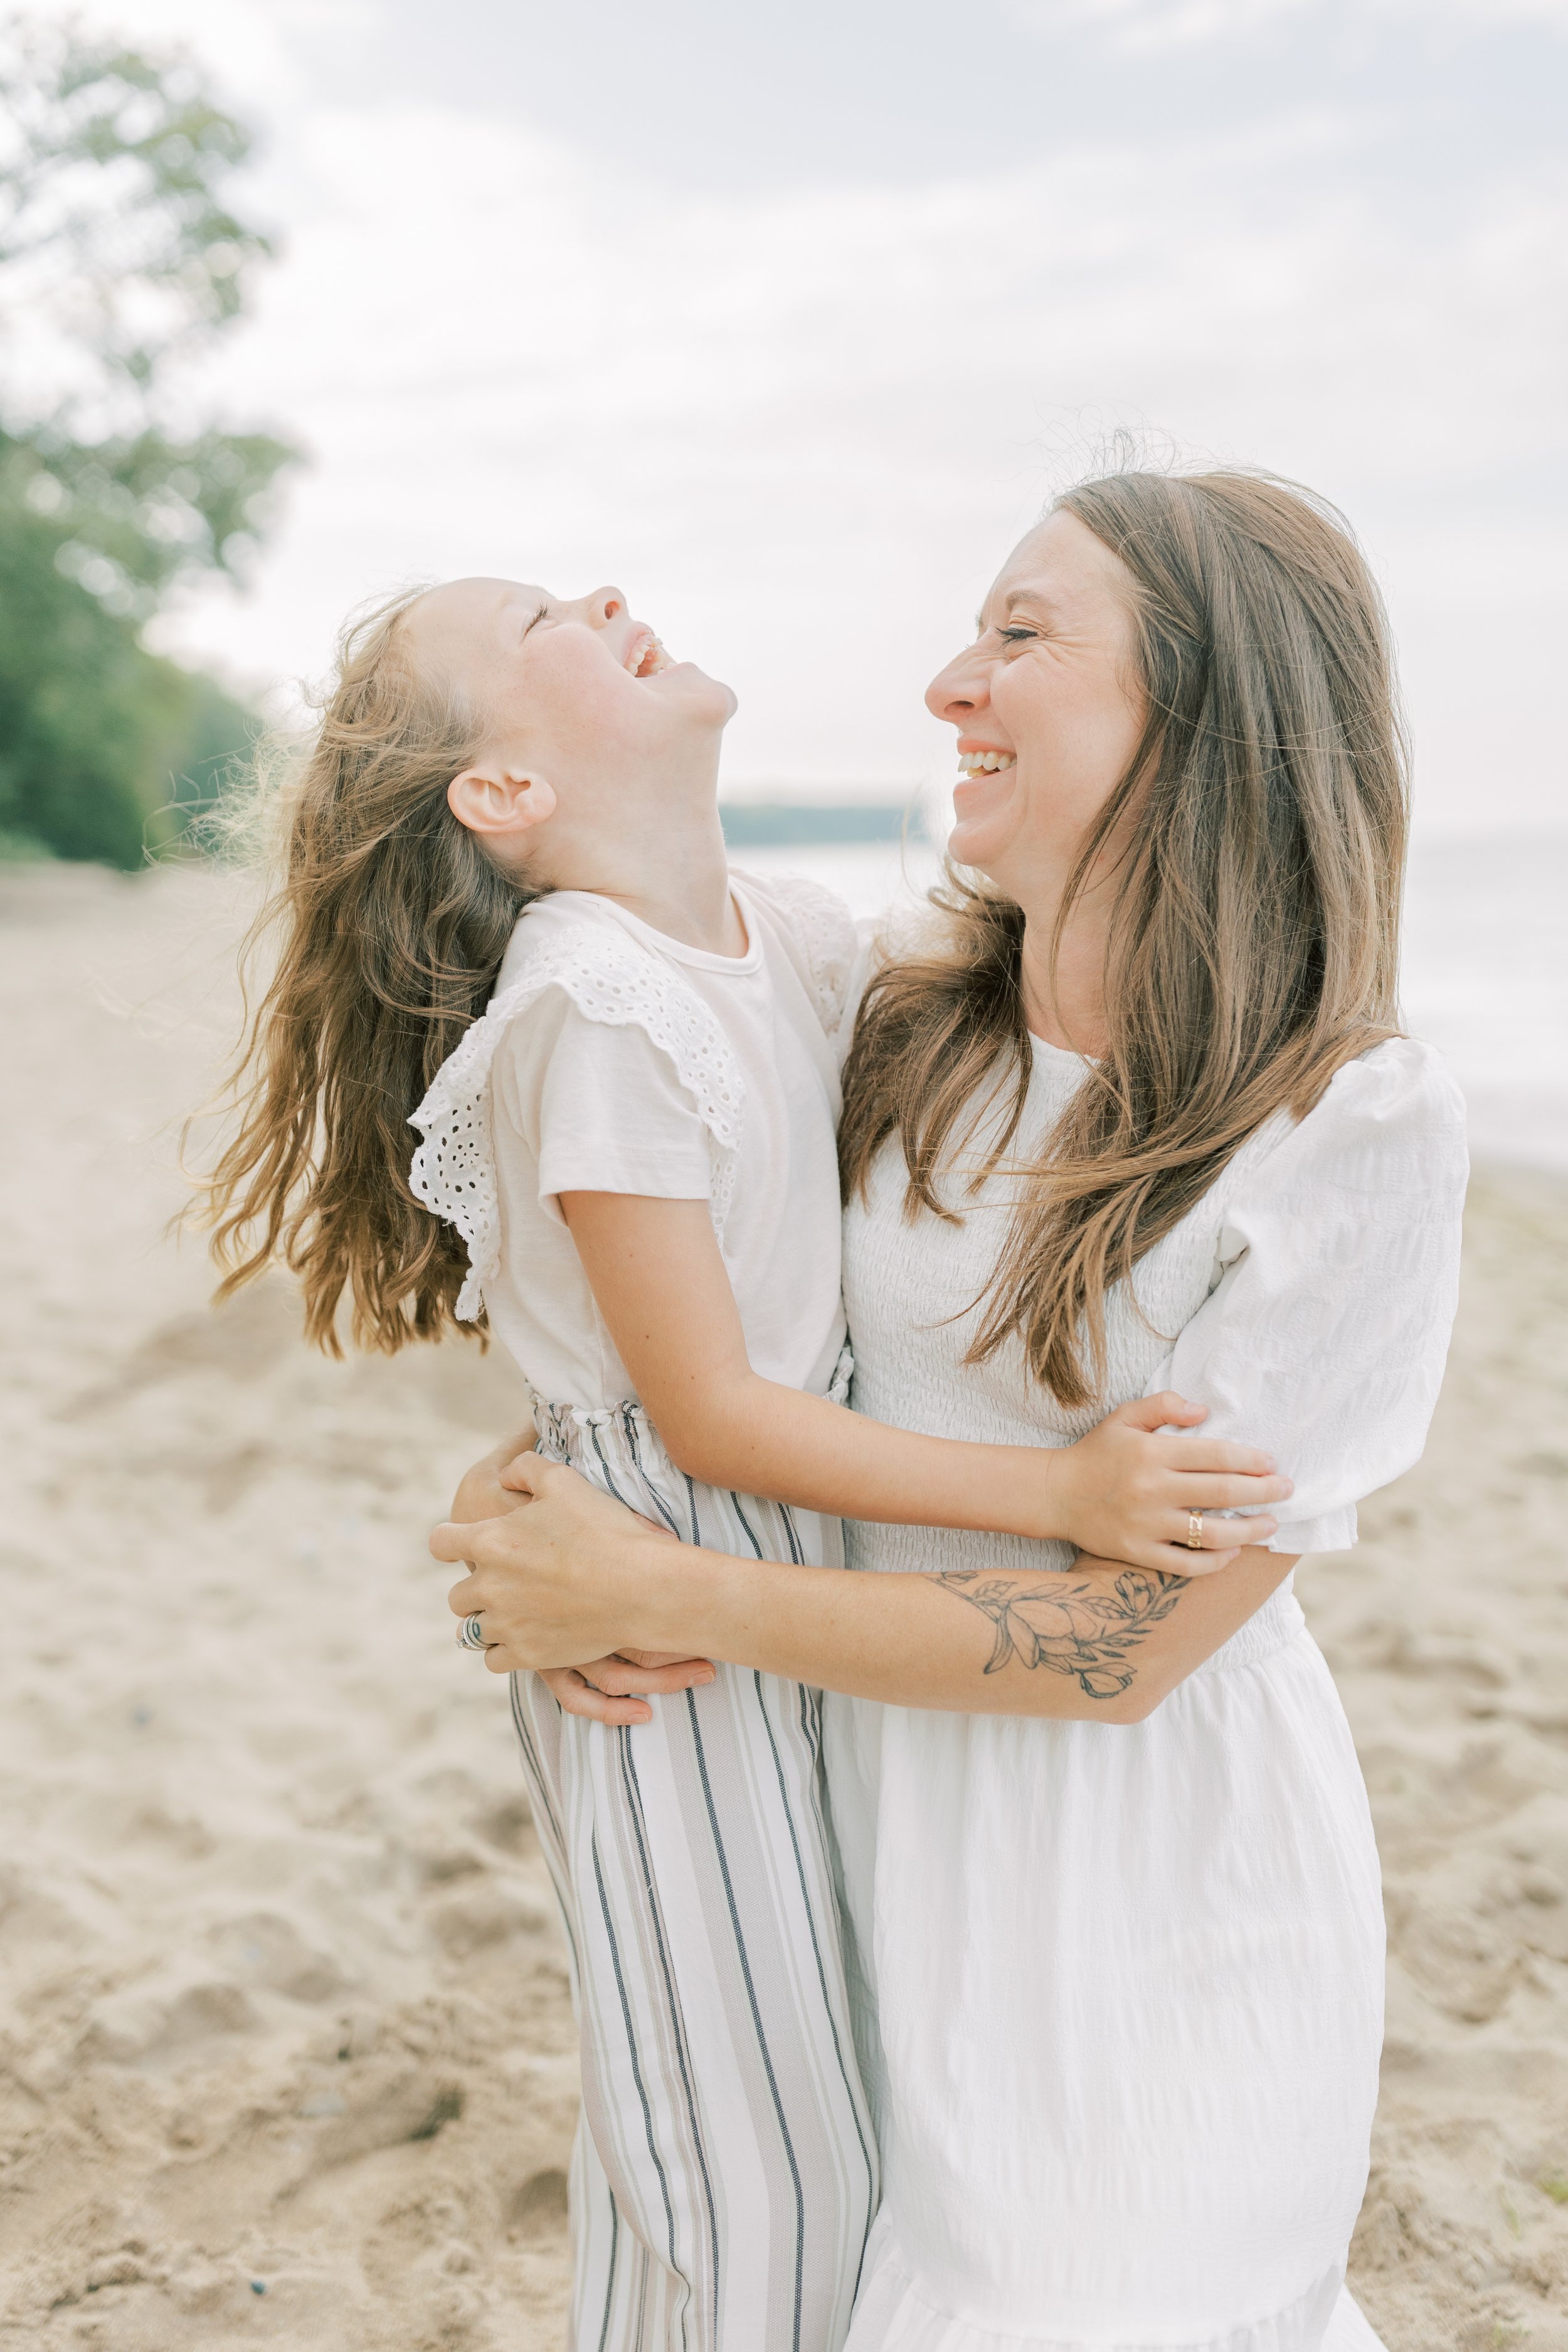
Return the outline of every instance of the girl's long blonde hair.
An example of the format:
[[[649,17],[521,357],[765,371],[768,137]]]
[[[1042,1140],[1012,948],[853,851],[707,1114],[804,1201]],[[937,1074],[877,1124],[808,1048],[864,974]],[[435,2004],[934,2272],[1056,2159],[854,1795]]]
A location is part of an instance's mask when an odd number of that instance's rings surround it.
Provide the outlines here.
[[[1104,1294],[1192,1209],[1243,1141],[1275,1112],[1307,1113],[1341,1065],[1397,1031],[1398,929],[1407,820],[1406,767],[1386,622],[1375,584],[1342,517],[1296,484],[1238,471],[1177,477],[1132,471],[1085,483],[1058,500],[1119,557],[1129,572],[1148,719],[1143,740],[1083,848],[1056,934],[1105,850],[1131,818],[1131,841],[1118,872],[1106,982],[1107,1050],[1024,1180],[968,1360],[984,1362],[1016,1334],[1037,1379],[1070,1409],[1089,1403],[1105,1375]],[[952,870],[931,899],[942,920],[933,943],[885,967],[868,991],[846,1071],[841,1160],[847,1196],[864,1192],[877,1151],[896,1137],[907,1168],[906,1214],[958,1215],[938,1181],[944,1161],[1001,1087],[1001,1135],[973,1181],[1003,1163],[1016,1135],[1029,1085],[1030,1054],[1018,983],[1024,914],[984,880]]]
[[[247,940],[246,965],[273,960],[229,1084],[240,1122],[202,1191],[225,1297],[279,1258],[301,1279],[309,1337],[337,1354],[339,1307],[347,1291],[353,1344],[389,1352],[456,1325],[452,1308],[467,1268],[464,1244],[412,1194],[407,1177],[416,1139],[407,1123],[436,1072],[487,1003],[520,911],[536,893],[503,874],[449,810],[447,786],[479,753],[482,726],[458,696],[415,667],[403,624],[416,590],[386,602],[343,632],[336,672],[306,755],[279,794],[282,875]]]

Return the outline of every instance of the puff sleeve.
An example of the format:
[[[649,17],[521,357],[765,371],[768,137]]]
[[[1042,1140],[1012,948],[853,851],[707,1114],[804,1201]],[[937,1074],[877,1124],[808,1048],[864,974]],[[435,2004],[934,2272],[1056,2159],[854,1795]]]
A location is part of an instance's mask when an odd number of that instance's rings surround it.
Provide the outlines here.
[[[1419,1459],[1442,1379],[1458,1294],[1461,1214],[1468,1171],[1462,1098],[1437,1055],[1416,1041],[1394,1039],[1340,1069],[1313,1111],[1240,1162],[1225,1188],[1215,1287],[1184,1328],[1146,1394],[1168,1387],[1209,1408],[1202,1433],[1267,1447],[1295,1484],[1268,1549],[1291,1554],[1346,1549],[1356,1540],[1356,1504]]]

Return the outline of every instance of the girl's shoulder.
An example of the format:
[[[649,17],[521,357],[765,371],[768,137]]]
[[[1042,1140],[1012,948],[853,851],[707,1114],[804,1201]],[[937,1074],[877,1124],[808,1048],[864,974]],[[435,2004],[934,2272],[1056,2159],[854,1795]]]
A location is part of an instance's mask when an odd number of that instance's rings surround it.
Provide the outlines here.
[[[855,1005],[857,976],[862,961],[862,941],[847,906],[836,893],[807,877],[795,874],[760,874],[732,869],[731,880],[743,908],[786,954],[803,982],[829,1038],[838,1039]]]
[[[659,960],[616,919],[608,908],[584,892],[549,892],[530,903],[519,917],[504,955],[490,1001],[492,1009],[516,986],[556,967],[570,970],[605,957],[629,968],[641,962],[655,963]]]
[[[562,992],[588,1022],[605,1026],[641,1028],[684,1064],[692,1052],[711,1059],[722,1034],[714,1016],[677,965],[621,920],[613,908],[583,892],[561,892],[537,899],[521,915],[502,961],[487,1012],[477,1026],[496,1035],[551,989]]]
[[[744,1096],[742,1075],[722,1025],[678,966],[648,946],[587,893],[562,893],[539,899],[523,911],[509,944],[487,1012],[464,1038],[445,1068],[468,1093],[486,1081],[496,1050],[508,1031],[551,991],[564,996],[584,1022],[602,1028],[637,1029],[671,1065],[715,1138],[728,1150],[736,1146]]]
[[[732,1191],[745,1097],[743,1076],[728,1038],[713,1013],[674,967],[580,893],[537,900],[522,912],[507,950],[489,1006],[440,1067],[409,1123],[422,1139],[411,1160],[410,1187],[426,1206],[458,1227],[470,1248],[470,1273],[455,1308],[459,1319],[473,1319],[499,1263],[497,1181],[490,1134],[489,1087],[497,1055],[516,1027],[552,992],[564,997],[580,1019],[570,1034],[585,1045],[595,1028],[635,1029],[644,1034],[650,1050],[669,1066],[710,1136],[713,1158],[711,1203],[715,1227],[721,1234]]]

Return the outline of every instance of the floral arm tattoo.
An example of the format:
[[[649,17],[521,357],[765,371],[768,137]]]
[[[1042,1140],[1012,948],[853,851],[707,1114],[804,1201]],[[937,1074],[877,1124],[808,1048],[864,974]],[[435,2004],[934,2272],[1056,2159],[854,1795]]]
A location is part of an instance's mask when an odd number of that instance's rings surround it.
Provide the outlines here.
[[[977,1570],[956,1570],[930,1576],[925,1580],[965,1601],[993,1622],[995,1643],[984,1672],[995,1674],[1016,1657],[1027,1669],[1041,1668],[1074,1678],[1088,1697],[1110,1699],[1130,1687],[1137,1668],[1132,1654],[1151,1628],[1170,1615],[1190,1580],[1183,1576],[1129,1568],[1110,1585],[1076,1581],[1067,1575],[1052,1574],[1040,1585],[1025,1590],[1013,1580]]]

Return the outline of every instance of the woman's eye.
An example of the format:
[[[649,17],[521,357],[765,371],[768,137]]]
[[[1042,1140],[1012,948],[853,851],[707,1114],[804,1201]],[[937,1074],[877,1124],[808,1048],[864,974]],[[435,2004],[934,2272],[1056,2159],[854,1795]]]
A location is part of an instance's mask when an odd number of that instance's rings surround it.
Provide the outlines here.
[[[1005,643],[1015,644],[1028,641],[1037,635],[1034,630],[1023,627],[1013,626],[1001,628],[998,633]]]

